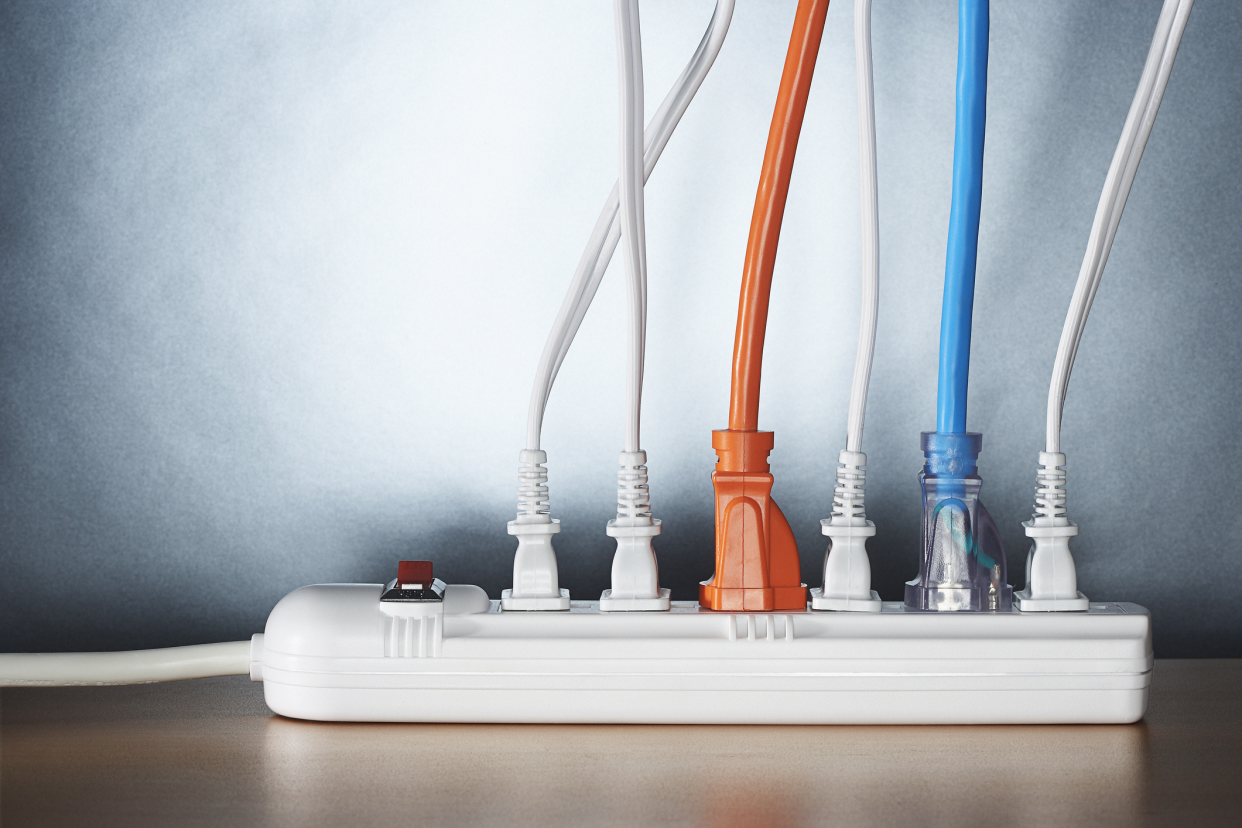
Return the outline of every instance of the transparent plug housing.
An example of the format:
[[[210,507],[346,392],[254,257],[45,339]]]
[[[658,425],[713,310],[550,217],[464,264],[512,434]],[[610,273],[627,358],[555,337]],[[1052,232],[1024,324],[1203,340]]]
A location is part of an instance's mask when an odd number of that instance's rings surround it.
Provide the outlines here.
[[[905,591],[906,607],[924,611],[1006,611],[1011,608],[1012,588],[1008,583],[1004,549],[997,527],[979,497],[981,479],[977,472],[977,459],[983,439],[979,433],[951,434],[924,432],[921,441],[926,460],[923,471],[919,474],[923,497],[923,517],[920,541],[920,570],[918,578],[908,582]]]

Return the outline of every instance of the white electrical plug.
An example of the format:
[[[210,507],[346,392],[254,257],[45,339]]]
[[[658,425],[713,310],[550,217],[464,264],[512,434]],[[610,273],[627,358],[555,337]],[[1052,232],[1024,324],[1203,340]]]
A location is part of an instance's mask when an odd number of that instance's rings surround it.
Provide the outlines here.
[[[1062,452],[1040,452],[1037,479],[1036,511],[1031,520],[1023,522],[1025,534],[1033,540],[1026,563],[1026,588],[1014,593],[1014,604],[1023,612],[1086,611],[1090,601],[1077,589],[1076,568],[1069,546],[1069,539],[1080,531],[1066,516],[1065,471],[1066,458]]]
[[[508,533],[517,537],[518,545],[514,560],[513,587],[502,591],[501,604],[503,609],[513,611],[568,610],[570,605],[569,591],[559,587],[557,561],[551,537],[561,531],[559,521],[550,517],[548,505],[547,469],[542,465],[547,461],[546,451],[538,450],[523,450],[520,454],[519,489],[519,507],[516,520],[508,522]]]
[[[881,601],[877,592],[871,589],[871,570],[865,544],[867,539],[875,535],[875,525],[864,517],[864,495],[866,454],[844,450],[840,454],[832,517],[821,521],[822,533],[831,539],[825,558],[823,587],[811,589],[811,608],[817,610],[876,612],[881,611]]]
[[[654,611],[669,610],[671,606],[671,589],[659,588],[657,560],[651,540],[661,532],[661,522],[651,516],[645,451],[623,452],[619,456],[617,518],[608,521],[607,534],[617,540],[617,548],[612,565],[611,588],[603,591],[600,601],[600,611]]]

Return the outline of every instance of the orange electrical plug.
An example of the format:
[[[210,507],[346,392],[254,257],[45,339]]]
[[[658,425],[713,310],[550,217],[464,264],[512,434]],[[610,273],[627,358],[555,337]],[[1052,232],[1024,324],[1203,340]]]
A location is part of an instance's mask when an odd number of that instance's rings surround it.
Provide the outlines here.
[[[760,611],[806,609],[807,587],[801,583],[799,557],[792,529],[771,495],[773,480],[767,457],[773,445],[773,431],[713,431],[713,446],[718,454],[717,471],[713,474],[716,508],[716,567],[713,579],[700,585],[700,605],[714,610],[737,611]]]
[[[771,496],[773,478],[767,458],[773,446],[773,433],[757,430],[762,355],[773,270],[793,163],[829,2],[825,0],[799,0],[768,139],[749,236],[741,290],[733,359],[729,430],[713,431],[713,447],[719,456],[713,479],[716,507],[715,530],[716,542],[715,575],[700,585],[700,605],[713,610],[740,611],[805,610],[808,592],[800,579],[800,566],[795,539],[787,520]]]

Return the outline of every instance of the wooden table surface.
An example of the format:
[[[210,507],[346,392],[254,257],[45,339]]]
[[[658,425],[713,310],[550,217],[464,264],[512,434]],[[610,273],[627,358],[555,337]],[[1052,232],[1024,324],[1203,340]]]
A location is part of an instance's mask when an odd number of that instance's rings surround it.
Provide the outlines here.
[[[718,827],[827,825],[898,826],[1242,825],[1242,660],[1157,661],[1147,719],[1131,726],[866,727],[373,725],[308,723],[273,716],[263,704],[261,686],[240,677],[129,687],[0,690],[0,823],[6,828],[31,825],[291,825],[304,826],[489,825],[500,826],[685,825]]]

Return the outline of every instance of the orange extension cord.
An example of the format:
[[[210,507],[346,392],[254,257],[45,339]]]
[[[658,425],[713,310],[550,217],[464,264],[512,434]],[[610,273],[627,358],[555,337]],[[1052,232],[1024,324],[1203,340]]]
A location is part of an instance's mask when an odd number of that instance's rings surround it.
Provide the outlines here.
[[[752,431],[757,429],[763,349],[772,279],[780,232],[796,151],[829,2],[825,0],[802,0],[798,6],[767,143],[750,230],[740,296],[733,361],[729,419],[729,430]]]
[[[799,0],[769,135],[750,230],[742,282],[734,349],[728,430],[713,432],[713,447],[719,456],[713,482],[716,494],[716,569],[713,578],[700,586],[700,604],[713,610],[758,611],[806,609],[806,590],[800,579],[800,564],[791,528],[770,494],[772,482],[767,456],[773,445],[773,433],[757,431],[762,357],[773,270],[795,154],[827,11],[830,0]]]

